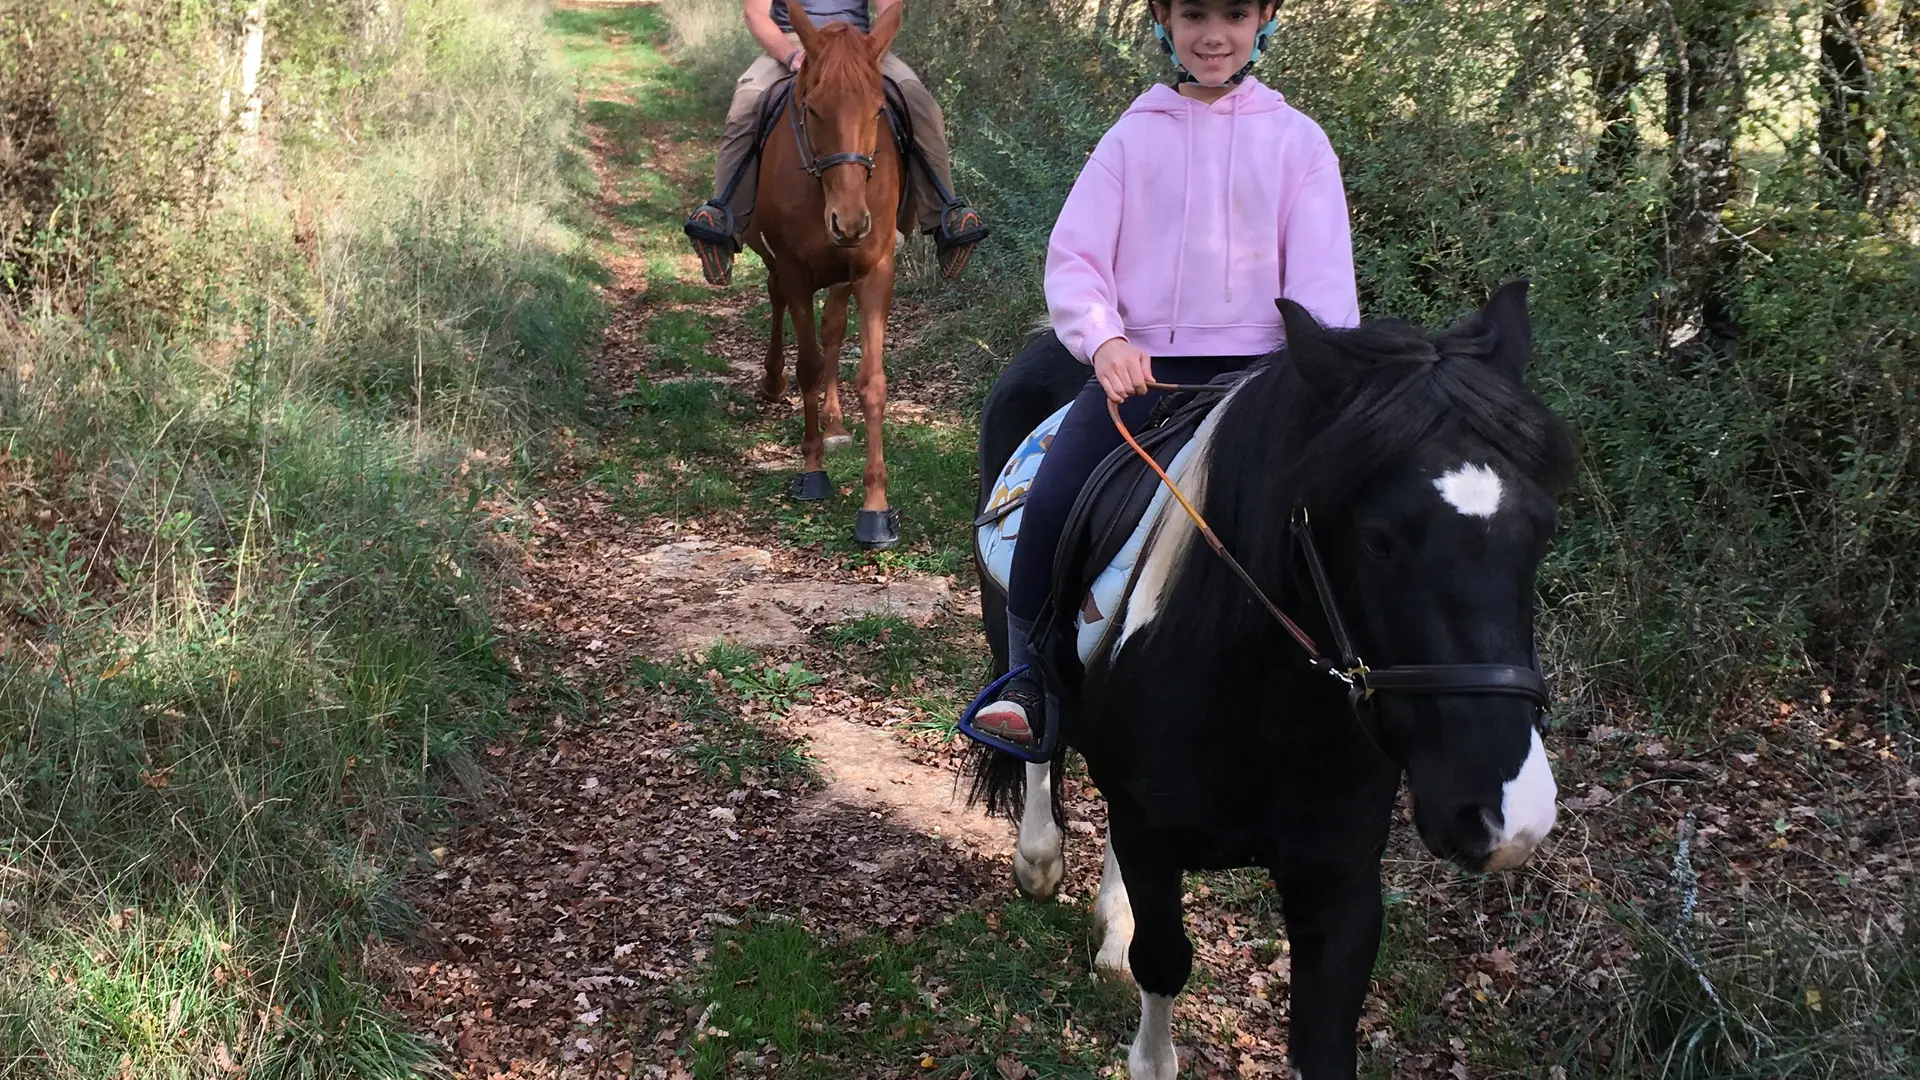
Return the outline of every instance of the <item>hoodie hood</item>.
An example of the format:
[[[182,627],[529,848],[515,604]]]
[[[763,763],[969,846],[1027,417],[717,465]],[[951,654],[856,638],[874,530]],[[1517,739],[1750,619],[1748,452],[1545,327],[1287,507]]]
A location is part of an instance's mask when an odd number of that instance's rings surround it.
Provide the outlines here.
[[[1274,299],[1293,298],[1328,326],[1353,326],[1358,320],[1347,210],[1336,157],[1322,130],[1270,88],[1250,77],[1210,104],[1186,97],[1170,86],[1158,85],[1139,96],[1097,146],[1067,199],[1050,240],[1045,288],[1055,331],[1070,351],[1086,362],[1104,342],[1120,336],[1155,355],[1261,355],[1277,347],[1285,337]]]

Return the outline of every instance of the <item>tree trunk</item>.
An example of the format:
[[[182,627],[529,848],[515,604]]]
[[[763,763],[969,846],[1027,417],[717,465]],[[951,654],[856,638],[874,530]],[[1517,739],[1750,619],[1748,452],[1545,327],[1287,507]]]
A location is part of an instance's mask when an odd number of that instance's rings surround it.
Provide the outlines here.
[[[1871,12],[1869,0],[1823,0],[1821,30],[1821,61],[1819,71],[1822,100],[1818,124],[1818,135],[1822,156],[1846,185],[1849,192],[1864,202],[1869,196],[1871,174],[1867,52],[1865,41]]]
[[[1632,96],[1644,73],[1639,59],[1651,33],[1643,12],[1622,10],[1606,15],[1587,29],[1582,35],[1601,128],[1588,179],[1597,188],[1609,188],[1630,170],[1640,148],[1640,135]]]
[[[266,0],[254,0],[246,14],[241,60],[241,96],[244,103],[240,123],[244,143],[250,148],[256,142],[261,125],[264,107],[260,91],[260,81],[264,60],[264,39],[266,31]]]
[[[1657,303],[1656,315],[1667,350],[1704,348],[1721,352],[1737,343],[1730,293],[1739,253],[1721,217],[1737,193],[1739,179],[1735,151],[1745,104],[1739,45],[1756,12],[1759,0],[1687,0],[1673,4],[1669,23],[1668,130],[1672,140],[1670,171],[1671,192],[1666,243],[1667,283]]]

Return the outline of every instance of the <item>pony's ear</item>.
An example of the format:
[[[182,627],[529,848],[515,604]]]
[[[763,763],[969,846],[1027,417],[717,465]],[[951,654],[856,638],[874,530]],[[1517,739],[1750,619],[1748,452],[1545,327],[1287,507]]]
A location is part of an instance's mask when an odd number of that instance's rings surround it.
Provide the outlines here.
[[[905,2],[902,0],[885,9],[876,20],[868,39],[868,44],[874,58],[879,61],[890,49],[900,29],[904,13]]]
[[[799,41],[801,48],[810,54],[814,52],[818,37],[818,32],[808,16],[802,3],[788,3],[789,21]]]
[[[1337,402],[1342,399],[1351,380],[1353,369],[1346,357],[1326,341],[1325,332],[1314,316],[1298,303],[1286,298],[1278,298],[1275,303],[1281,314],[1286,336],[1286,352],[1295,368],[1313,391],[1325,401]]]
[[[1516,381],[1521,380],[1531,355],[1531,323],[1526,300],[1529,284],[1527,279],[1522,278],[1508,282],[1496,290],[1480,311],[1483,324],[1493,334],[1493,344],[1487,362]]]

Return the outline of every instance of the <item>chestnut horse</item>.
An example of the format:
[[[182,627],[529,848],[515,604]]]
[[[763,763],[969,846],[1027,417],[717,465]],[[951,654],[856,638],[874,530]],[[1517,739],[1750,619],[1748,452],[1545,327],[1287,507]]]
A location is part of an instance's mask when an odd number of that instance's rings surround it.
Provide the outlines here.
[[[867,442],[863,501],[854,536],[863,549],[891,549],[899,540],[899,515],[889,505],[882,439],[886,397],[883,349],[894,284],[895,227],[904,193],[903,161],[885,116],[881,63],[899,30],[903,5],[895,4],[879,16],[870,35],[839,21],[815,28],[798,2],[787,7],[805,56],[787,105],[772,122],[762,155],[756,210],[745,242],[767,263],[772,325],[761,397],[778,401],[785,393],[782,335],[782,315],[792,314],[798,346],[797,373],[804,403],[803,472],[789,483],[788,494],[802,500],[826,499],[833,491],[823,463],[827,437],[845,438],[838,399],[838,372],[849,298],[856,298],[861,321],[858,386]],[[829,290],[820,328],[813,318],[813,297],[822,287]]]

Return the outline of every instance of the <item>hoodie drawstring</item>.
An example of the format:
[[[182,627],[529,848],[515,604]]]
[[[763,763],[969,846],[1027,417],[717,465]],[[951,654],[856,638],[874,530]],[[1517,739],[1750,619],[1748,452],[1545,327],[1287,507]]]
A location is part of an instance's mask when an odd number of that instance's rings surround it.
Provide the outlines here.
[[[1226,224],[1226,256],[1223,274],[1225,285],[1225,300],[1229,303],[1233,301],[1232,283],[1235,232],[1233,218],[1234,207],[1232,196],[1240,99],[1242,95],[1237,92],[1228,95],[1232,102],[1227,153],[1227,164],[1224,181],[1226,189],[1224,203],[1227,216]],[[1189,148],[1189,171],[1191,168],[1191,152]]]
[[[1193,166],[1193,129],[1195,125],[1194,101],[1182,98],[1186,101],[1185,133],[1186,143],[1185,158],[1187,167],[1183,171],[1183,201],[1181,239],[1176,264],[1172,317],[1169,326],[1169,345],[1174,342],[1179,320],[1186,253],[1188,245],[1186,239],[1190,224],[1189,220]]]

